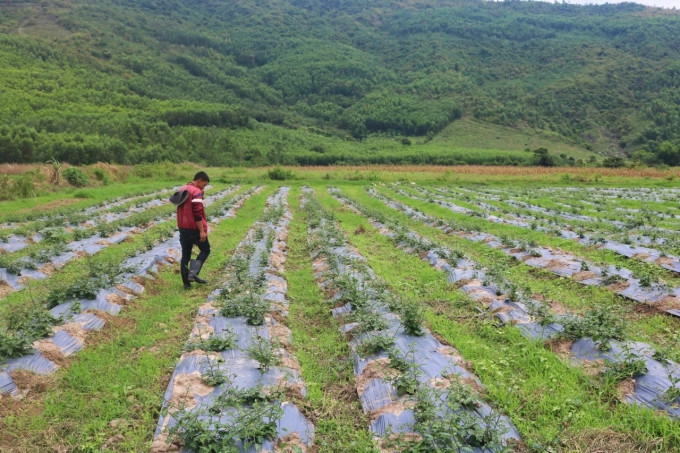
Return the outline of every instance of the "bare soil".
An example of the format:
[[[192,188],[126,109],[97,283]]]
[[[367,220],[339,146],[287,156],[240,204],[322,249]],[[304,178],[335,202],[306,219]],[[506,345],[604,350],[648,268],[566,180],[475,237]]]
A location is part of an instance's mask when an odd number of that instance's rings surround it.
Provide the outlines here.
[[[662,265],[671,265],[673,262],[673,260],[668,257],[659,257],[656,261],[657,264]]]
[[[629,287],[631,282],[625,281],[624,282],[620,282],[612,284],[607,286],[607,289],[613,292],[618,292],[623,290]]]
[[[556,314],[563,315],[568,313],[568,311],[566,307],[561,303],[557,301],[552,300],[551,302],[550,300],[550,307],[552,311]]]
[[[201,372],[196,371],[186,374],[179,374],[175,377],[172,394],[167,406],[172,410],[181,408],[185,408],[189,409],[196,406],[197,402],[195,396],[204,396],[209,394],[215,389],[203,383],[201,379]]]
[[[14,290],[5,280],[0,280],[0,299],[4,299],[7,295],[15,291]]]
[[[306,445],[302,441],[298,433],[293,433],[283,437],[279,438],[274,448],[274,453],[306,453],[308,450]]]
[[[564,338],[558,338],[546,342],[546,346],[554,353],[563,358],[568,358],[572,356],[571,349],[574,341]]]
[[[50,339],[46,339],[33,342],[33,347],[39,351],[42,356],[54,363],[60,367],[66,365],[68,361],[56,344]]]
[[[579,282],[599,276],[595,273],[591,271],[582,271],[577,273],[572,276],[572,279],[578,282]]]
[[[388,413],[393,414],[397,416],[403,413],[404,411],[413,407],[414,403],[413,401],[403,400],[398,400],[384,406],[369,413],[369,418],[373,421],[382,415]]]
[[[635,379],[629,377],[618,384],[617,389],[617,395],[620,401],[625,401],[626,398],[634,393],[636,385]]]

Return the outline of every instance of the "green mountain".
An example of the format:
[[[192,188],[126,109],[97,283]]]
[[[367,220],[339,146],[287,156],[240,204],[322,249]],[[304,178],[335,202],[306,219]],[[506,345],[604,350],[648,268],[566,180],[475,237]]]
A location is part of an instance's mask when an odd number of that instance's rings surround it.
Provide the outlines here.
[[[76,163],[107,161],[126,163],[193,160],[215,165],[286,163],[294,164],[373,163],[528,163],[533,155],[523,150],[542,146],[570,161],[587,158],[590,151],[609,156],[629,156],[651,163],[680,164],[680,13],[632,4],[585,6],[518,1],[372,0],[193,0],[67,0],[19,2],[0,0],[0,162],[27,162],[54,159]]]

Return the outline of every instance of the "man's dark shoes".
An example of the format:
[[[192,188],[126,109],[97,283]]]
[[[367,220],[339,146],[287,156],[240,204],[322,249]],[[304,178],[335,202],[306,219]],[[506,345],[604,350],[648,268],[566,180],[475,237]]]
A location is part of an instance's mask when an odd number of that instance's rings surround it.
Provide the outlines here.
[[[188,267],[184,266],[182,267],[181,268],[181,274],[182,278],[183,286],[185,290],[190,290],[192,287],[189,278],[190,271],[189,271]]]
[[[191,260],[189,269],[188,280],[190,282],[194,282],[202,284],[208,283],[207,281],[199,277],[198,275],[201,269],[203,262],[196,260]]]

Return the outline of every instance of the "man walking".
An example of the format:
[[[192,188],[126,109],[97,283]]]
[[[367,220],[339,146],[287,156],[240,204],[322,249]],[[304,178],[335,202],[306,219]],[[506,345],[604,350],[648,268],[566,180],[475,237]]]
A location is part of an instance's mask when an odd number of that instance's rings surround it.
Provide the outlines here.
[[[198,171],[191,182],[181,188],[179,192],[187,200],[177,206],[177,223],[180,235],[180,242],[182,253],[180,264],[181,275],[185,290],[191,288],[191,282],[202,283],[208,282],[198,276],[202,266],[210,253],[210,245],[208,239],[208,234],[207,220],[203,203],[204,190],[210,180],[207,174],[203,171]],[[198,245],[199,253],[195,260],[191,260],[193,245]]]

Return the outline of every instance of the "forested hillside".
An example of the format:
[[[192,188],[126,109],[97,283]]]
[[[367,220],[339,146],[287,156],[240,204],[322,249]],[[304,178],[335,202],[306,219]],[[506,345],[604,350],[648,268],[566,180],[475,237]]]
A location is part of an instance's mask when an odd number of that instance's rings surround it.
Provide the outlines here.
[[[27,162],[54,159],[71,163],[169,161],[191,160],[215,165],[316,164],[376,162],[455,163],[529,163],[534,155],[520,151],[481,158],[475,151],[449,153],[476,138],[450,132],[459,121],[491,127],[498,140],[505,130],[528,138],[511,151],[519,151],[536,137],[547,137],[567,164],[579,150],[596,152],[603,156],[626,156],[649,163],[680,164],[680,13],[629,4],[590,6],[513,1],[497,2],[426,0],[394,1],[226,0],[71,0],[19,2],[0,0],[0,162]]]

